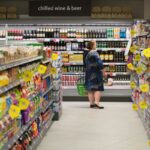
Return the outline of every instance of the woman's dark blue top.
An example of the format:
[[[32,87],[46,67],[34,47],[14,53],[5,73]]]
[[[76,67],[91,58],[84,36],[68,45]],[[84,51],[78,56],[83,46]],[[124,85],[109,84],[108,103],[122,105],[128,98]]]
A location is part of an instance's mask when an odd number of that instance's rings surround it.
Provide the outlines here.
[[[91,51],[87,53],[87,51],[84,56],[86,55],[85,59],[84,57],[85,69],[85,86],[88,91],[104,91],[103,80],[103,76],[102,71],[103,67],[103,63],[100,58],[98,52],[95,50],[91,50]]]

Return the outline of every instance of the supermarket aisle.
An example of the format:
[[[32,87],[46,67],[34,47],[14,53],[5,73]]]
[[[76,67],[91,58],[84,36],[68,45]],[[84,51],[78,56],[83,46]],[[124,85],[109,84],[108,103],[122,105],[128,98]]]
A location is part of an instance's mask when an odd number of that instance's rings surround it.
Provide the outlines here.
[[[136,112],[132,111],[130,103],[103,103],[106,109],[102,110],[90,109],[88,107],[88,103],[84,102],[77,103],[71,102],[64,102],[63,110],[63,114],[61,119],[59,122],[55,122],[52,126],[46,137],[43,140],[38,149],[39,150],[149,150],[150,148],[147,144],[147,139],[146,134],[138,116]]]

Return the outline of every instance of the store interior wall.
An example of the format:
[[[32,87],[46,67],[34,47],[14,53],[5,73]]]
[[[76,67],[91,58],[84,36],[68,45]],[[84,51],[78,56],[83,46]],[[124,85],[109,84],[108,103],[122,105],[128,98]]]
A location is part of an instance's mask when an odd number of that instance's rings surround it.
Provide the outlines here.
[[[102,6],[130,6],[133,11],[134,17],[135,18],[140,18],[140,19],[144,18],[144,12],[145,14],[144,7],[145,5],[146,7],[146,8],[148,7],[147,4],[144,5],[144,0],[92,0],[92,4],[93,6],[97,5]],[[28,1],[30,0],[0,0],[0,6],[13,6],[17,7],[18,13],[18,14],[27,15],[28,13]],[[150,2],[150,0],[145,0],[146,2]],[[146,12],[146,14],[148,14],[147,10],[149,10],[147,8]]]
[[[144,19],[150,19],[150,0],[144,0]]]

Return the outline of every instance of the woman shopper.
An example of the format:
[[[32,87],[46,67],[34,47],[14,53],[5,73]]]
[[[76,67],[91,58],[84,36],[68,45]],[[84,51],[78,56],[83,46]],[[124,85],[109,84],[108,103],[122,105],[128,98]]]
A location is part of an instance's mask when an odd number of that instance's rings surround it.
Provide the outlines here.
[[[85,70],[85,86],[88,92],[88,97],[90,104],[90,108],[94,108],[103,109],[104,107],[99,105],[99,104],[101,97],[101,91],[104,91],[103,80],[103,72],[104,66],[103,68],[103,63],[100,58],[98,52],[96,50],[96,41],[90,41],[88,44],[87,48],[88,50],[88,54],[86,51],[84,56]]]

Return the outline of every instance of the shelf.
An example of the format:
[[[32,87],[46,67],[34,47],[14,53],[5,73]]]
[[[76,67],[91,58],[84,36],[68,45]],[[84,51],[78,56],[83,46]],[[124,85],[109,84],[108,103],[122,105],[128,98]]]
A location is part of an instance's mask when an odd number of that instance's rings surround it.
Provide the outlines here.
[[[83,63],[63,63],[64,66],[75,65],[83,65]]]
[[[116,89],[130,89],[130,86],[128,85],[119,85],[117,86],[104,86],[105,91],[106,90],[109,89],[113,89],[111,90]],[[65,86],[67,87],[63,87],[63,89],[77,89],[77,87],[75,86]]]
[[[45,107],[43,111],[42,109],[42,113],[43,113],[53,104],[54,100],[50,100],[50,101],[46,107]]]
[[[86,73],[82,72],[76,72],[78,73],[74,72],[67,72],[65,73],[61,73],[64,75],[80,75],[81,73],[81,75]]]
[[[43,98],[47,93],[53,89],[53,86],[51,84],[50,88],[47,89],[42,95]]]
[[[80,53],[81,54],[85,52],[78,50],[80,51],[54,51],[52,52],[57,52],[64,53],[71,54],[78,53],[76,54]]]
[[[7,39],[5,38],[0,38],[0,41],[5,41]]]
[[[18,80],[14,82],[9,84],[10,85],[5,86],[0,88],[0,95],[8,91],[17,86],[21,84],[22,81],[20,80]]]
[[[125,48],[97,48],[97,51],[113,51],[114,50],[119,52],[124,51],[127,49]]]
[[[126,72],[105,72],[109,75],[115,76],[118,75],[130,75],[130,73]],[[76,75],[85,74],[85,72],[65,72],[61,74],[65,75]]]
[[[105,62],[102,64],[107,65],[126,65],[128,63],[124,62],[119,62],[121,63],[117,62],[111,62],[105,63]],[[64,66],[75,65],[85,65],[82,63],[63,63]]]
[[[121,63],[117,62],[111,62],[105,63],[105,62],[102,64],[107,65],[126,65],[128,63],[124,62],[119,62]]]
[[[43,75],[42,78],[44,79],[50,76],[52,74],[48,73],[50,74]]]
[[[47,60],[41,62],[44,64],[51,62],[51,59],[47,59]]]
[[[98,41],[128,41],[131,39],[125,39],[121,38],[117,39],[111,38],[37,38],[37,41],[42,42],[48,42],[52,40],[57,40],[72,41],[80,41],[78,42],[87,41],[95,40]]]
[[[36,139],[33,141],[32,145],[27,148],[27,150],[33,150],[37,149],[38,146],[42,140],[46,133],[47,133],[53,122],[52,120],[54,116],[54,113],[52,113],[51,117],[47,123],[45,124],[43,129]]]
[[[34,120],[39,116],[40,112],[38,114],[37,112],[35,116],[34,114],[34,116],[26,125],[22,126],[22,127],[14,136],[14,137],[7,142],[4,147],[4,150],[9,150],[20,137],[27,129],[28,131],[28,129]]]
[[[31,59],[27,58],[29,59],[25,59],[14,62],[3,65],[0,65],[0,71],[1,71],[14,67],[22,65],[28,63],[39,60],[43,58],[42,56],[37,56],[39,57],[29,58]]]
[[[37,116],[41,115],[39,114],[45,112],[52,104],[54,101],[55,100],[51,100],[50,102],[44,110],[42,110],[34,115],[34,116],[27,124],[22,126],[22,127],[14,136],[14,137],[7,142],[4,147],[4,150],[9,150],[20,137],[25,131],[27,131],[30,126],[35,119],[39,117]]]

